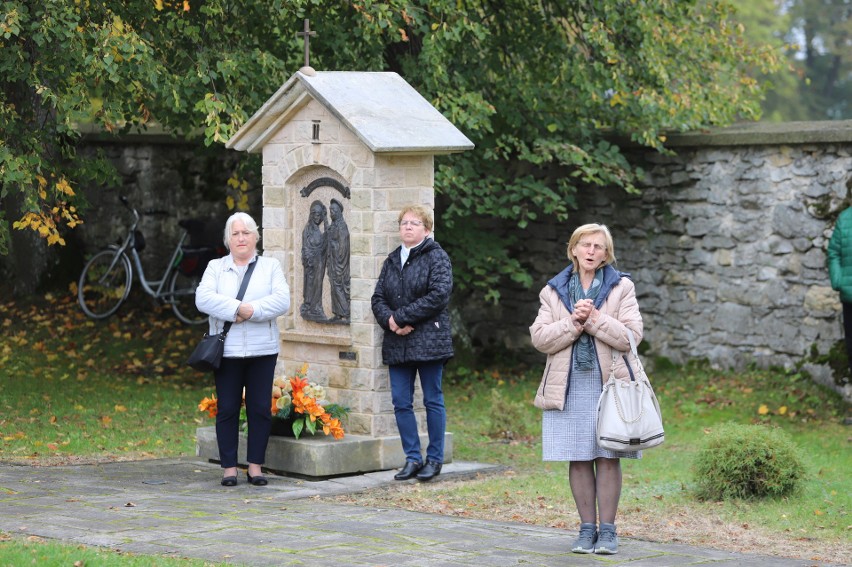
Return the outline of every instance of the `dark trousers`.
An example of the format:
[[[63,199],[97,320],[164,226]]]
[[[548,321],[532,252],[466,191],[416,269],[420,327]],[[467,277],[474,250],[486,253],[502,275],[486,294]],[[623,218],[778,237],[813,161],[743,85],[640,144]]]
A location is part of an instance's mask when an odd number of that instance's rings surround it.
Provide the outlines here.
[[[845,345],[850,369],[850,373],[852,373],[852,303],[842,302],[842,307],[843,321]]]
[[[236,467],[238,462],[239,420],[244,388],[248,428],[247,439],[247,462],[255,464],[263,464],[271,429],[272,384],[278,355],[274,355],[244,358],[223,358],[220,367],[215,373],[218,412],[216,418],[216,432],[220,458],[222,468]]]

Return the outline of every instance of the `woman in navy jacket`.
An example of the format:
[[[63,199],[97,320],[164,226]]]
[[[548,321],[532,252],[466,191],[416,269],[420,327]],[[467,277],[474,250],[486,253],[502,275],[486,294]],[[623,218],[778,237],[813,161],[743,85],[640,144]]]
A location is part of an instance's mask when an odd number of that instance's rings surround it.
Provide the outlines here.
[[[384,262],[372,299],[372,310],[377,321],[384,330],[382,353],[384,363],[389,365],[390,384],[396,421],[406,459],[405,466],[395,476],[395,480],[407,480],[416,476],[417,480],[429,480],[439,474],[442,468],[446,417],[442,388],[443,365],[454,355],[448,312],[448,306],[452,289],[452,269],[449,257],[439,244],[430,237],[433,226],[432,214],[420,204],[404,207],[398,216],[401,245],[392,252]],[[423,464],[417,423],[413,408],[415,381],[418,372],[423,393],[429,442]]]

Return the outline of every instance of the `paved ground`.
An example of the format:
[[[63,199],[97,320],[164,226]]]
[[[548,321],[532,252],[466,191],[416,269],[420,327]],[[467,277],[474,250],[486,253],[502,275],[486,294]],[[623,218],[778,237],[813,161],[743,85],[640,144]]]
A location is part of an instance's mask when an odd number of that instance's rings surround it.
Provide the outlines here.
[[[823,563],[741,554],[675,544],[660,544],[622,537],[619,555],[613,556],[577,555],[566,550],[573,536],[561,530],[500,521],[473,520],[390,509],[367,508],[323,501],[313,497],[348,493],[393,483],[394,470],[317,482],[271,476],[268,487],[248,486],[242,473],[239,487],[225,488],[217,484],[222,472],[218,465],[191,458],[75,466],[38,468],[0,464],[0,531],[43,537],[143,554],[164,554],[240,565],[275,566],[302,565],[332,565],[336,567],[549,566],[673,566],[692,565],[770,567],[830,565]],[[497,470],[497,466],[458,462],[446,465],[442,478]]]

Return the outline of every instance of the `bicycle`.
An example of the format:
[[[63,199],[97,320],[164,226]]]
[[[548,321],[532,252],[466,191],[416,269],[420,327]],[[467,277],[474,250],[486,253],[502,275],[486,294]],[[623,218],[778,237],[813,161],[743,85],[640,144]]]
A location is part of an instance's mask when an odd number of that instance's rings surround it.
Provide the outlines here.
[[[139,281],[145,292],[158,300],[170,305],[178,319],[187,324],[203,324],[209,319],[195,307],[195,292],[207,263],[213,258],[223,255],[224,249],[220,247],[204,246],[183,246],[189,236],[198,232],[202,221],[191,219],[180,220],[178,224],[184,229],[181,237],[161,278],[157,280],[147,280],[139,254],[145,247],[144,236],[137,229],[141,214],[131,205],[125,196],[119,198],[135,217],[121,245],[112,245],[94,255],[83,268],[78,284],[78,301],[84,313],[92,319],[105,319],[114,314],[128,297],[133,281],[133,266],[137,269]]]

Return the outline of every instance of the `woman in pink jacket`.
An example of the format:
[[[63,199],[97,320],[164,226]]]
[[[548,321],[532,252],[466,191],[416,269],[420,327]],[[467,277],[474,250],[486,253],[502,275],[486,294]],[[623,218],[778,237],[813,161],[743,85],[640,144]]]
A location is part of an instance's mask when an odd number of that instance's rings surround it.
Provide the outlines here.
[[[568,257],[573,263],[549,281],[540,294],[540,310],[530,330],[533,346],[548,355],[545,370],[534,404],[543,410],[542,435],[543,461],[569,461],[569,483],[581,521],[579,536],[572,546],[572,551],[580,553],[615,554],[618,548],[615,520],[622,484],[620,458],[641,458],[640,452],[615,452],[599,448],[596,441],[597,405],[603,384],[611,374],[620,379],[629,379],[627,367],[616,351],[629,351],[628,327],[641,342],[643,327],[633,284],[628,275],[613,268],[615,258],[612,236],[605,225],[587,224],[576,229],[568,242]]]

